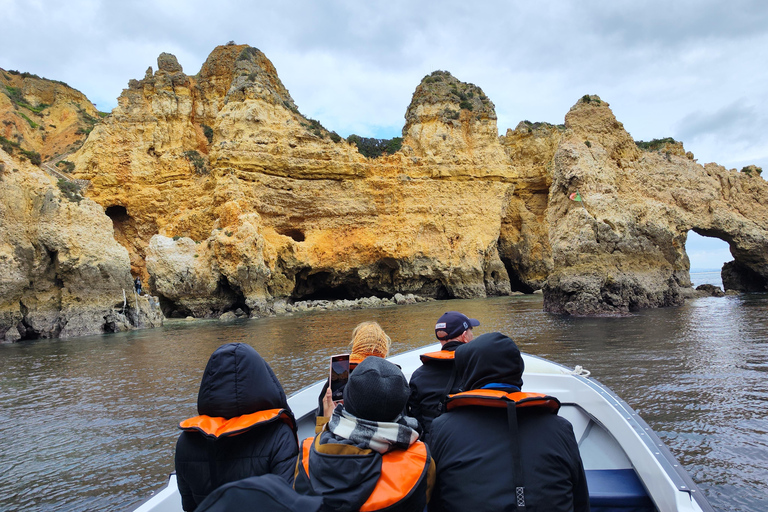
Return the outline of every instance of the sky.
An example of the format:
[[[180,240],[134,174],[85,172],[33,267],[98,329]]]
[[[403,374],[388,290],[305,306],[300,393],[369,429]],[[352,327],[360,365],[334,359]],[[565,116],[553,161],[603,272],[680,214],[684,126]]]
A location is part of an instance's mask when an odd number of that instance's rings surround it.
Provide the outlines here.
[[[157,68],[157,56],[163,52],[173,53],[188,75],[195,75],[215,46],[232,41],[258,48],[269,58],[302,113],[345,137],[353,133],[366,137],[391,138],[401,135],[406,109],[421,78],[436,70],[450,71],[457,79],[478,85],[495,104],[500,135],[524,120],[562,124],[567,111],[585,94],[600,95],[635,140],[674,137],[701,163],[715,162],[730,169],[752,164],[768,169],[768,2],[761,0],[630,1],[620,0],[557,0],[545,3],[514,0],[442,1],[397,0],[333,1],[134,0],[123,2],[104,0],[0,0],[0,68],[27,72],[66,83],[84,93],[101,111],[110,111],[130,79],[142,79],[148,67]],[[721,258],[723,241],[700,250],[702,258]],[[700,268],[719,268],[722,264],[703,259]],[[694,265],[691,242],[700,243],[693,233],[687,249]]]

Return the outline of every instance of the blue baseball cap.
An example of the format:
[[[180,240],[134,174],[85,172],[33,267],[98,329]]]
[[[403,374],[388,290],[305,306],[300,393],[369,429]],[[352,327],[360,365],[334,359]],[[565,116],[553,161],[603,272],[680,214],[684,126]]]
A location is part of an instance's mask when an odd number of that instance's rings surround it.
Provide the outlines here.
[[[480,325],[480,322],[476,319],[472,319],[461,313],[456,311],[450,311],[443,314],[438,320],[435,326],[435,335],[439,341],[449,340],[459,336],[467,330]]]

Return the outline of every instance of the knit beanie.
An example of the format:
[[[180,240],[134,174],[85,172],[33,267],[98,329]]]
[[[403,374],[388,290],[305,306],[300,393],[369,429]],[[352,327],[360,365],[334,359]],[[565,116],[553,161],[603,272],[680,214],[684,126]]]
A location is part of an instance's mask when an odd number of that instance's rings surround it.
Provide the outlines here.
[[[343,392],[345,410],[356,417],[372,421],[390,422],[395,420],[404,411],[409,397],[410,391],[407,381],[398,366],[379,357],[369,356],[355,367]]]

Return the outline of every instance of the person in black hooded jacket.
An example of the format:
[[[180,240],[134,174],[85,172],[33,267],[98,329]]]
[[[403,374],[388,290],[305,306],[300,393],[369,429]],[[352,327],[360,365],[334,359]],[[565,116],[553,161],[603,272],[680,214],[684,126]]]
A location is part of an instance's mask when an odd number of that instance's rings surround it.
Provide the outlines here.
[[[282,387],[267,362],[249,344],[231,343],[219,347],[210,357],[202,378],[197,401],[199,416],[182,421],[179,426],[183,430],[176,444],[175,463],[178,486],[184,511],[193,511],[215,489],[224,484],[249,477],[272,474],[282,477],[289,484],[293,484],[293,474],[298,448],[295,420]]]
[[[517,345],[505,335],[497,332],[482,335],[456,349],[454,359],[458,378],[465,391],[451,396],[446,403],[446,411],[432,422],[430,446],[437,468],[437,481],[429,511],[482,511],[519,510],[518,497],[523,496],[526,511],[573,512],[590,511],[587,483],[577,443],[570,422],[557,415],[559,401],[551,396],[522,392],[524,363]]]

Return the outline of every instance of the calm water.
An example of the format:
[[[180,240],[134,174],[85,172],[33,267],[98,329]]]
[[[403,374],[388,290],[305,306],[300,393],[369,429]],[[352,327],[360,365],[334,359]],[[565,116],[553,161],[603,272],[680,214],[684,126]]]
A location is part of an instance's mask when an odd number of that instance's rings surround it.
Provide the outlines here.
[[[372,310],[316,313],[223,325],[215,321],[169,321],[164,328],[115,335],[0,345],[0,499],[0,510],[130,510],[163,485],[172,467],[177,422],[194,414],[197,389],[208,356],[220,343],[237,341],[250,343],[269,361],[289,394],[326,375],[328,356],[344,350],[353,327],[362,320],[377,319],[393,339],[395,354],[432,342],[434,320],[447,309],[458,309],[482,321],[477,333],[499,330],[516,339],[523,350],[571,366],[581,364],[631,404],[667,443],[718,511],[767,511],[768,486],[765,482],[768,452],[768,293],[692,300],[680,308],[650,310],[629,318],[574,319],[543,314],[541,296],[531,296],[429,303]]]

